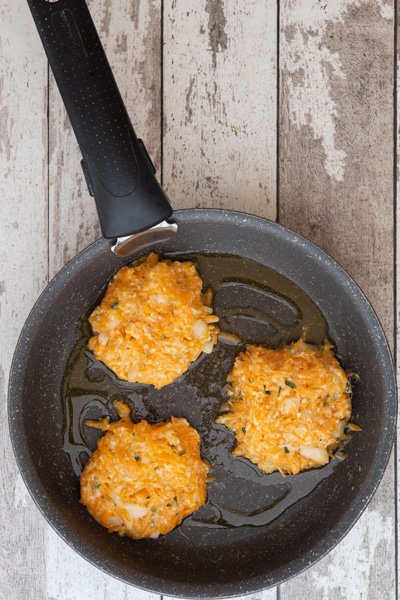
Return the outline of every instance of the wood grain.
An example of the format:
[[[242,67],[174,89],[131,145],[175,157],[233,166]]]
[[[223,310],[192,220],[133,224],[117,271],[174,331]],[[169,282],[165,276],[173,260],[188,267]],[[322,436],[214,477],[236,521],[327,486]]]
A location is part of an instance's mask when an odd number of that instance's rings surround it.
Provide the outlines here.
[[[400,154],[395,97],[397,5],[391,0],[248,0],[200,0],[193,4],[180,0],[92,0],[88,3],[138,135],[143,138],[174,207],[221,207],[246,211],[279,221],[318,243],[346,268],[368,296],[384,326],[390,344],[395,348],[396,295],[394,267],[399,264],[395,241],[396,159]],[[1,488],[0,597],[10,600],[129,600],[160,600],[160,596],[137,590],[104,574],[77,555],[50,528],[39,513],[18,474],[7,430],[6,390],[13,349],[27,314],[45,284],[68,260],[100,235],[93,199],[89,197],[80,168],[80,153],[44,56],[27,4],[3,0],[0,9],[0,92],[2,237],[0,283],[0,404]],[[399,465],[392,460],[379,488],[365,513],[339,546],[309,570],[277,588],[244,597],[250,600],[348,600],[394,600],[397,596],[396,481]]]
[[[309,3],[284,1],[281,5],[281,40],[280,51],[281,77],[279,212],[280,222],[308,237],[332,255],[354,278],[368,296],[384,326],[389,342],[393,345],[394,327],[393,315],[394,289],[393,254],[394,219],[393,210],[393,161],[394,25],[392,5],[373,2],[314,3],[311,10]],[[396,594],[394,573],[396,569],[394,481],[393,460],[387,469],[384,480],[364,515],[343,542],[315,567],[281,587],[281,599],[306,597],[311,600],[334,598],[394,598]]]
[[[393,235],[393,157],[394,31],[393,18],[383,17],[378,3],[372,2],[344,2],[341,12],[335,2],[332,16],[320,3],[319,13],[299,21],[299,9],[292,12],[290,2],[284,3],[282,14],[281,56],[280,175],[280,222],[310,238],[338,260],[363,289],[377,311],[391,341],[393,337],[393,254],[390,241]]]
[[[117,3],[110,0],[88,3],[96,27],[104,43],[106,54],[137,133],[144,140],[156,163],[160,161],[161,121],[161,21],[160,2],[135,2],[135,8],[129,0]],[[54,81],[50,78],[49,142],[50,154],[50,232],[49,236],[50,268],[51,275],[55,274],[68,260],[100,236],[100,232],[93,198],[90,197],[84,181],[80,165],[81,156]],[[45,549],[47,580],[47,593],[49,598],[67,600],[94,600],[116,598],[124,600],[132,597],[132,587],[108,576],[76,555],[57,535],[47,528]],[[158,596],[135,589],[134,593],[137,600],[156,600]],[[64,565],[61,570],[56,565]]]
[[[277,4],[249,1],[243,9],[235,2],[202,0],[189,8],[184,0],[168,0],[165,4],[164,29],[164,100],[163,181],[166,190],[176,208],[203,207],[227,208],[249,212],[274,219],[276,214],[276,88],[277,84],[276,21]]]
[[[47,105],[46,88],[43,84],[47,76],[47,68],[27,6],[6,1],[2,3],[0,48],[1,64],[0,108],[1,130],[0,153],[1,175],[0,179],[1,215],[0,225],[2,242],[0,252],[0,333],[2,341],[0,345],[0,437],[1,451],[0,470],[1,488],[0,597],[13,599],[26,597],[27,590],[31,589],[40,598],[45,598],[45,564],[37,561],[37,556],[43,556],[45,525],[31,499],[21,495],[22,484],[12,452],[7,429],[7,385],[13,350],[20,330],[32,305],[48,281],[47,214]]]

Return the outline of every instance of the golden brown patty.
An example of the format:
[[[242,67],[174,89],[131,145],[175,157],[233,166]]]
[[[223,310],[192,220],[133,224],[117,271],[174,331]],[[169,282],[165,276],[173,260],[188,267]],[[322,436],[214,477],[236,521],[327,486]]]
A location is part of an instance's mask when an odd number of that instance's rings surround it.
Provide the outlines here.
[[[99,440],[97,448],[83,470],[80,481],[81,487],[81,501],[96,520],[110,531],[136,538],[156,538],[161,534],[166,534],[206,502],[206,480],[209,466],[200,456],[200,440],[198,432],[183,418],[172,418],[168,421],[153,425],[144,420],[135,425],[129,418],[129,408],[122,402],[114,403],[122,419],[111,424],[107,418],[99,422],[88,421],[88,425],[106,430],[106,434]]]
[[[253,345],[248,346],[247,351],[237,357],[229,378],[231,398],[229,402],[229,411],[216,420],[235,432],[237,444],[233,451],[234,456],[246,457],[267,473],[278,470],[283,474],[296,474],[302,470],[320,466],[327,463],[333,450],[337,447],[351,414],[350,386],[346,375],[334,356],[328,343],[319,349],[299,341],[282,349],[275,350]]]
[[[157,389],[167,385],[186,372],[192,362],[196,360],[202,352],[210,352],[217,340],[218,329],[215,323],[218,319],[206,303],[202,291],[202,281],[192,262],[188,261],[183,262],[159,259],[153,252],[144,262],[121,268],[112,279],[104,297],[89,319],[95,334],[89,341],[88,346],[97,358],[106,364],[121,379],[133,382],[153,384]]]

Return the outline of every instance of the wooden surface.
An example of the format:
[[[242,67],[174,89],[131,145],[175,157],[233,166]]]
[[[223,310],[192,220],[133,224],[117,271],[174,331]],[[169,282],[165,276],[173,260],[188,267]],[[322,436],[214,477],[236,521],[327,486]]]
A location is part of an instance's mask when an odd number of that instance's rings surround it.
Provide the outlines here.
[[[396,5],[393,0],[221,0],[93,0],[88,2],[137,132],[144,139],[174,207],[223,207],[247,211],[278,221],[317,242],[346,268],[370,299],[395,352],[396,308],[396,166],[400,149],[397,136],[396,77]],[[6,388],[14,346],[27,314],[42,289],[63,264],[100,235],[94,205],[82,180],[79,152],[47,64],[27,3],[23,0],[0,0],[0,126],[1,193],[0,354],[0,476],[1,482],[0,597],[9,600],[85,600],[134,599],[159,600],[158,596],[136,590],[101,573],[71,551],[43,520],[25,488],[14,461],[7,429]],[[394,453],[381,485],[356,526],[333,551],[305,573],[278,587],[248,597],[254,600],[391,600],[397,597],[396,498],[397,466]]]

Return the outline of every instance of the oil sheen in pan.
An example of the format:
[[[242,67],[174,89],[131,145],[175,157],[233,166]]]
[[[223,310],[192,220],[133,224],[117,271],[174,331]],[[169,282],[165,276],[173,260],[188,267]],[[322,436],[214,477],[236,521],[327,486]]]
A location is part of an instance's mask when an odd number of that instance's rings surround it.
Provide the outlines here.
[[[76,475],[80,476],[81,470],[96,446],[100,433],[83,425],[86,418],[96,419],[106,415],[117,418],[112,402],[118,398],[130,404],[132,420],[145,419],[152,423],[167,419],[172,415],[185,418],[199,431],[202,441],[202,455],[211,463],[213,480],[208,485],[208,503],[185,521],[180,527],[227,527],[260,526],[268,524],[299,500],[307,495],[335,468],[336,460],[321,468],[283,478],[279,473],[265,475],[250,461],[232,456],[231,451],[234,446],[234,434],[214,422],[227,396],[225,389],[226,378],[238,353],[243,351],[246,343],[260,343],[273,347],[296,340],[306,331],[306,341],[317,345],[322,344],[328,335],[326,321],[318,308],[304,292],[282,275],[251,260],[229,255],[206,254],[186,255],[171,256],[175,259],[192,260],[196,265],[206,288],[211,287],[214,294],[213,304],[215,313],[219,316],[221,330],[238,335],[243,343],[233,346],[221,338],[211,355],[202,355],[183,376],[170,385],[158,390],[149,385],[133,384],[121,381],[85,348],[92,331],[87,318],[94,306],[82,318],[77,329],[77,341],[68,364],[62,390],[64,417],[64,449],[69,455]]]

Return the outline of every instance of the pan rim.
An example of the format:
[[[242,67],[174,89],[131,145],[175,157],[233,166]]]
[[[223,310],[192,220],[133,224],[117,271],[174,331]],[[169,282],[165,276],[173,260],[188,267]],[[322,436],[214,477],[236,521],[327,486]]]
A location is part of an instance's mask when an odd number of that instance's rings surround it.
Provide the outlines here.
[[[12,400],[19,390],[16,380],[21,369],[22,350],[31,332],[30,327],[32,315],[43,310],[42,303],[50,297],[60,281],[80,266],[81,262],[86,260],[104,246],[111,246],[111,241],[100,238],[78,254],[59,271],[42,292],[32,308],[26,320],[16,345],[10,371],[7,406],[9,429],[13,449],[21,475],[33,499],[46,520],[65,542],[81,556],[110,575],[137,587],[156,593],[195,598],[217,597],[224,598],[238,596],[275,586],[304,571],[332,550],[350,530],[364,511],[379,485],[389,460],[394,439],[397,413],[397,396],[393,360],[384,331],[375,312],[363,292],[347,272],[327,253],[305,237],[273,221],[242,212],[219,209],[182,209],[174,213],[178,221],[183,220],[195,223],[204,216],[205,212],[211,214],[215,223],[230,220],[235,224],[251,222],[255,226],[269,229],[289,237],[292,243],[300,244],[312,254],[317,253],[323,262],[347,280],[349,286],[363,304],[363,309],[374,323],[374,331],[377,343],[382,352],[381,361],[385,363],[388,376],[385,382],[389,401],[383,405],[386,410],[385,421],[387,429],[384,447],[380,451],[368,488],[368,493],[359,499],[359,503],[350,507],[347,511],[344,522],[345,527],[332,538],[332,533],[328,545],[323,541],[302,557],[302,564],[297,566],[295,571],[265,585],[261,576],[246,581],[247,585],[246,591],[236,591],[227,585],[222,589],[214,590],[193,584],[168,584],[159,589],[148,587],[140,581],[128,581],[108,569],[88,557],[81,548],[81,542],[74,532],[66,531],[56,507],[35,479],[33,466],[26,459],[31,459],[27,442],[21,449],[21,441],[24,428],[22,418],[23,408],[18,407],[17,415],[13,413]],[[154,584],[159,585],[160,581],[154,580]],[[216,590],[219,595],[213,595]]]

